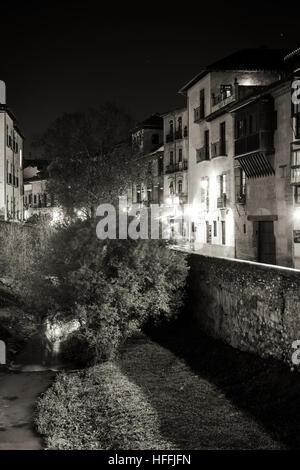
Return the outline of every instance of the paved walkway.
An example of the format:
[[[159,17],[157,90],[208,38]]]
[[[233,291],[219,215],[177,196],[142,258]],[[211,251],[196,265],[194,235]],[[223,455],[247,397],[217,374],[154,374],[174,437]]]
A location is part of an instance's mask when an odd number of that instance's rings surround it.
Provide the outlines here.
[[[37,450],[42,448],[41,438],[36,433],[33,426],[34,406],[37,397],[48,388],[53,379],[55,373],[51,371],[42,371],[40,372],[18,372],[0,373],[0,450]]]

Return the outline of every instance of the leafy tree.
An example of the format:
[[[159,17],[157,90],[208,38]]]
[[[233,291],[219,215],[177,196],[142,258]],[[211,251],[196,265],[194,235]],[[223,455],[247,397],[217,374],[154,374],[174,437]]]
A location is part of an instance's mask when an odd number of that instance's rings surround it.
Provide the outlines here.
[[[170,319],[176,316],[183,301],[185,280],[188,270],[184,255],[166,248],[164,242],[157,240],[98,240],[95,231],[95,223],[91,221],[77,222],[57,231],[52,240],[47,256],[43,257],[37,266],[32,281],[32,292],[40,311],[52,318],[79,321],[81,326],[80,331],[76,335],[76,348],[78,348],[78,340],[85,345],[86,360],[92,361],[110,358],[114,355],[120,345],[136,328],[140,328],[150,319],[156,322],[162,318]]]
[[[96,109],[90,109],[85,112],[78,112],[66,114],[56,120],[53,124],[36,143],[42,150],[45,157],[51,161],[49,168],[50,176],[48,187],[49,192],[54,195],[57,203],[67,210],[69,215],[73,215],[75,210],[83,210],[87,216],[94,216],[96,207],[103,202],[116,203],[119,195],[126,194],[132,183],[143,176],[144,164],[133,156],[129,137],[133,122],[129,116],[111,103],[107,103]]]

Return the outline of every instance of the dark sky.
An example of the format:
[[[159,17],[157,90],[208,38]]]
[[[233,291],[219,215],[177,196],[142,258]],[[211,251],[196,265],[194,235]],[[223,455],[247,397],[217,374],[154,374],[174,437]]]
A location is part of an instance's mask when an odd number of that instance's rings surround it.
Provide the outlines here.
[[[107,0],[105,8],[100,2],[82,1],[29,1],[18,4],[6,1],[6,6],[1,5],[1,69],[0,78],[7,82],[7,103],[16,115],[27,140],[27,153],[31,139],[46,128],[54,119],[65,111],[71,111],[97,105],[106,100],[113,100],[137,119],[141,119],[154,112],[162,112],[184,104],[182,97],[177,94],[178,89],[195,75],[204,66],[241,48],[265,45],[272,48],[295,48],[300,46],[299,21],[300,5],[295,9],[289,1],[282,7],[270,1],[208,2],[198,2],[198,8],[189,2],[169,2],[165,8],[162,0],[135,3],[125,2],[120,6],[115,2]]]

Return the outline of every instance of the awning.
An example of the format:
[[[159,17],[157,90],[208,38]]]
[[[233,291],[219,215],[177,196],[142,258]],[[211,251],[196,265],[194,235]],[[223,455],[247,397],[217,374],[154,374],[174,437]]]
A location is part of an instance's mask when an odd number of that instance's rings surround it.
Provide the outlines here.
[[[253,153],[236,157],[245,173],[248,178],[262,177],[265,176],[274,175],[275,172],[268,158],[264,152],[255,152]]]

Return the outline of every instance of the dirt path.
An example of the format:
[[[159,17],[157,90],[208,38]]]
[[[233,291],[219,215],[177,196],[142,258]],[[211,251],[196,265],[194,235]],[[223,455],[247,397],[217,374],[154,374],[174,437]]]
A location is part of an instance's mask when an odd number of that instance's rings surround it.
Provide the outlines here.
[[[40,438],[36,433],[33,426],[33,422],[34,404],[38,396],[49,387],[54,377],[55,373],[51,371],[43,371],[41,372],[22,372],[0,373],[0,450],[37,450],[42,448],[42,443]]]

